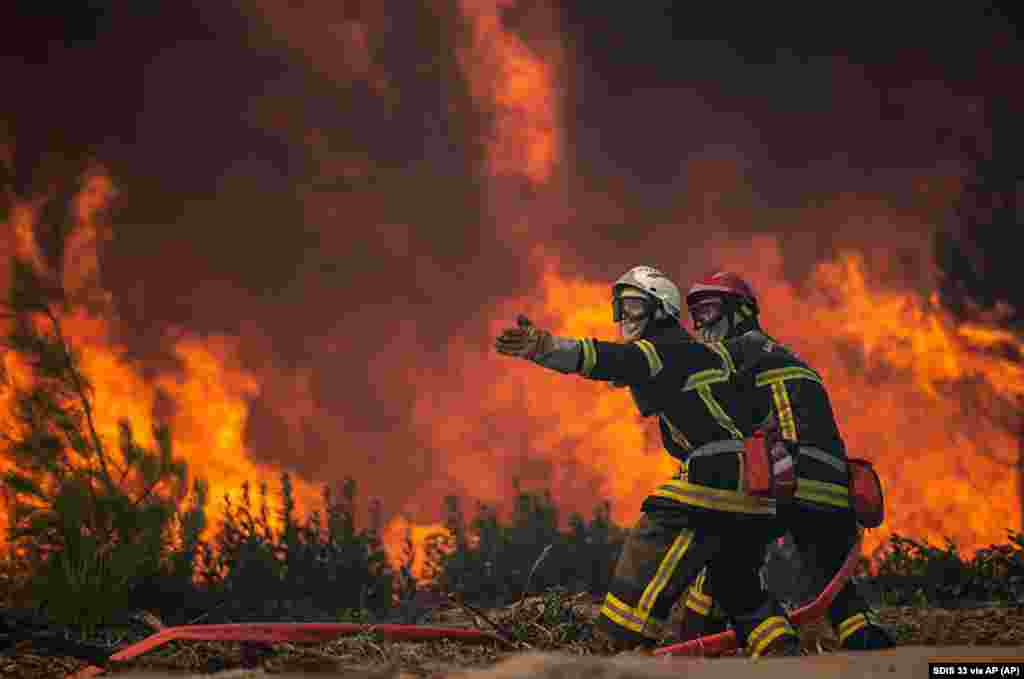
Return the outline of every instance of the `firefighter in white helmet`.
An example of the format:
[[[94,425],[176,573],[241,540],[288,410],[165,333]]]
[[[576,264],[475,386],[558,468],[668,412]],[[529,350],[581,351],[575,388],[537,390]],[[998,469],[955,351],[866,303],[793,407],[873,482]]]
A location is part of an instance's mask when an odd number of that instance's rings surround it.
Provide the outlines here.
[[[791,532],[805,568],[816,576],[818,589],[838,570],[858,536],[858,517],[851,506],[849,460],[822,377],[787,347],[765,334],[760,328],[758,300],[751,286],[741,276],[728,271],[715,273],[694,283],[688,292],[686,302],[698,337],[726,356],[736,374],[734,379],[751,398],[742,401],[754,410],[750,417],[737,417],[765,431],[769,447],[780,446],[794,459],[796,473],[793,501],[778,503],[779,529]],[[841,589],[827,613],[843,648],[851,650],[881,649],[895,645],[891,637],[874,619],[868,604],[852,582]],[[729,578],[712,567],[688,593],[684,639],[716,631],[724,624],[714,616],[714,595],[733,586]]]
[[[798,653],[798,639],[779,602],[761,587],[759,572],[767,546],[776,533],[774,499],[747,495],[742,484],[743,424],[732,417],[742,398],[729,379],[729,367],[720,351],[695,340],[680,326],[681,300],[678,288],[658,269],[642,266],[632,268],[612,286],[612,311],[623,341],[605,342],[590,338],[556,337],[520,316],[518,326],[505,329],[495,341],[500,354],[526,359],[554,371],[628,386],[642,415],[658,418],[665,448],[682,463],[679,473],[654,490],[642,504],[642,515],[627,537],[596,627],[615,649],[651,647],[662,638],[670,610],[709,563],[730,583],[719,595],[719,602],[731,620],[739,641],[751,656]]]

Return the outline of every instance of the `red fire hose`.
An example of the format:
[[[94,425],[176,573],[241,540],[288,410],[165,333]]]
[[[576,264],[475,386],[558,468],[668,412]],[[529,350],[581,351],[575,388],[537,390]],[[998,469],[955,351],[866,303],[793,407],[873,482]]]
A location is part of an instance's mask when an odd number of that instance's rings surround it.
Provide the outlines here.
[[[496,635],[477,629],[390,624],[373,625],[350,623],[237,623],[232,624],[190,625],[166,628],[136,643],[122,649],[109,658],[113,661],[123,661],[132,659],[172,640],[233,641],[263,643],[279,643],[283,642],[304,643],[329,641],[338,637],[366,632],[377,632],[389,640],[402,641],[425,641],[447,638],[465,642],[481,642],[498,641]],[[87,679],[102,674],[105,669],[88,665],[73,675],[71,679]]]
[[[855,570],[861,550],[861,538],[857,539],[845,561],[828,585],[813,602],[792,612],[788,617],[795,626],[822,617]],[[722,633],[697,638],[683,643],[662,647],[654,650],[654,655],[675,656],[715,656],[737,648],[737,639],[733,629]]]
[[[465,642],[479,643],[499,640],[494,634],[477,629],[389,624],[373,625],[350,623],[237,623],[233,624],[194,625],[169,627],[112,655],[109,660],[117,661],[129,660],[173,640],[230,641],[265,643],[304,643],[329,641],[338,637],[373,631],[393,641],[425,641],[447,638]],[[814,602],[795,611],[788,617],[796,625],[821,617],[855,569],[862,544],[859,538],[850,551],[842,567]],[[656,649],[654,655],[713,656],[736,648],[737,640],[734,631],[730,631]],[[71,679],[89,679],[103,673],[105,669],[88,665],[73,675]]]

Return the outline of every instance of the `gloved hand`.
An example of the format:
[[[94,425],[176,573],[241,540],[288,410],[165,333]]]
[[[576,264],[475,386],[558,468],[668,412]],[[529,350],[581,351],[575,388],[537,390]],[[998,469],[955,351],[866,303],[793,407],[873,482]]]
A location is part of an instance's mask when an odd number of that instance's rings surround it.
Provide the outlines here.
[[[517,319],[517,327],[504,329],[495,342],[495,346],[499,354],[533,360],[538,356],[551,352],[554,348],[554,341],[550,332],[540,329],[533,325],[531,321],[523,315],[519,315]]]

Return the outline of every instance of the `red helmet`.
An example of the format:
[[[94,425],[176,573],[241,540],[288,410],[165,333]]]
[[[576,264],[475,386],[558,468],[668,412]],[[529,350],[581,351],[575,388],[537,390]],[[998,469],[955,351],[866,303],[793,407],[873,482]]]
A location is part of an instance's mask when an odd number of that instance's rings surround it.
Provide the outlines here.
[[[735,272],[722,271],[710,275],[693,284],[687,294],[686,301],[688,306],[692,306],[701,299],[708,296],[729,296],[744,304],[751,306],[754,312],[758,312],[758,305],[756,296],[751,286]]]

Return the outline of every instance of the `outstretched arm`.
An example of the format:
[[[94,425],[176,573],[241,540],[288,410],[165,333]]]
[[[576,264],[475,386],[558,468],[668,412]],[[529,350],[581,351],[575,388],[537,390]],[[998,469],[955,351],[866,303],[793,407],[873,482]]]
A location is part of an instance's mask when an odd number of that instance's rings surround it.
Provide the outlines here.
[[[604,342],[589,338],[580,339],[558,337],[533,325],[525,316],[520,315],[517,320],[517,327],[505,329],[496,340],[495,346],[499,353],[532,361],[544,367],[567,374],[577,374],[590,379],[628,384],[636,384],[648,381],[658,375],[664,368],[662,358],[653,344],[646,340],[624,343]]]

